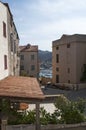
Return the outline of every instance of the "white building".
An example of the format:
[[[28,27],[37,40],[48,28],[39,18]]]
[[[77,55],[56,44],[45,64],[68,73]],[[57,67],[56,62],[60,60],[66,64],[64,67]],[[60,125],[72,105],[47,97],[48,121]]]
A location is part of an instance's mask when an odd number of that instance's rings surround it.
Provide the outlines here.
[[[11,13],[10,9],[7,3],[4,3],[0,2],[0,80],[10,75],[18,75],[19,73],[19,64],[18,49],[19,38],[18,35],[15,25],[13,21],[13,17]]]

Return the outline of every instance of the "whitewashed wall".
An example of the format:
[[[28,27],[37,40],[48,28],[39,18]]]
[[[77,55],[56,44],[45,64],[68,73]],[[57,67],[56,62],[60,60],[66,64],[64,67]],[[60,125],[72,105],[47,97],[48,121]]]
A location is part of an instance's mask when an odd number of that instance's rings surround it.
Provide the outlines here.
[[[6,32],[6,37],[7,38],[3,37],[3,20],[6,24],[6,28],[7,26],[7,7],[6,9],[5,5],[3,5],[0,1],[0,80],[8,76],[8,67],[5,71],[4,68],[4,55],[7,55],[7,59],[8,57],[8,37]],[[7,30],[6,31],[7,33]]]

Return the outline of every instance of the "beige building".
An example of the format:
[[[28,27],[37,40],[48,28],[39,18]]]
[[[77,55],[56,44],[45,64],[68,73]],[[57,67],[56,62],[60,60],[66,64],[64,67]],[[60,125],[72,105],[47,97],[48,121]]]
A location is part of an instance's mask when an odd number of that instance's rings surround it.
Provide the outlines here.
[[[12,15],[8,4],[6,3],[4,3],[0,2],[0,64],[1,62],[0,67],[0,80],[10,75],[19,75],[19,55],[18,57],[19,49],[18,50],[19,39],[18,35],[13,19],[13,15]]]
[[[39,73],[39,67],[38,52],[38,46],[34,45],[27,44],[26,46],[20,46],[20,74],[23,75],[25,74],[26,75],[34,77],[38,77]]]
[[[85,72],[86,68],[86,35],[75,34],[73,35],[64,35],[59,39],[52,42],[52,50],[53,52],[52,57],[53,73],[53,83],[56,84],[60,83],[63,84],[63,83],[70,84],[78,84],[82,82],[83,80],[84,82],[83,77],[84,77],[83,72]]]

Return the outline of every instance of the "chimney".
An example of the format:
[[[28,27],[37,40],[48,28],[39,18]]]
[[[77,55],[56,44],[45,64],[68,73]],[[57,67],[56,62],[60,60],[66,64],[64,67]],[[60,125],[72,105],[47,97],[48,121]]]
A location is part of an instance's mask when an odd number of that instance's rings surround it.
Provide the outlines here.
[[[29,44],[27,44],[26,49],[29,49],[31,45]]]

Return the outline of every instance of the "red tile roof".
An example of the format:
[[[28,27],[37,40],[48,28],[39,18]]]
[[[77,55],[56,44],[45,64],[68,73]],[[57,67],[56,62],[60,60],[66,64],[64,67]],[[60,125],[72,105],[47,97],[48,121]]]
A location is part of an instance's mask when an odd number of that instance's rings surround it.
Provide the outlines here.
[[[34,99],[44,99],[44,96],[42,92],[39,84],[36,78],[29,77],[15,76],[11,76],[9,77],[8,77],[0,81],[0,96],[3,97],[10,97],[19,98]]]
[[[20,46],[20,52],[33,52],[36,51],[34,52],[38,51],[38,46],[36,45],[32,45],[28,44],[24,46]]]

